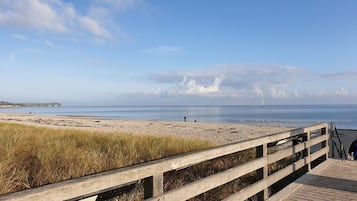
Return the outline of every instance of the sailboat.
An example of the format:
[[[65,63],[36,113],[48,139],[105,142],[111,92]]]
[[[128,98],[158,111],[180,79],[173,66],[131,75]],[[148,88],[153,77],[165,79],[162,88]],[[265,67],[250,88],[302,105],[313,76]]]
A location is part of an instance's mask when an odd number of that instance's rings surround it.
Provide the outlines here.
[[[265,103],[263,98],[262,100],[262,103],[260,107],[265,107]]]

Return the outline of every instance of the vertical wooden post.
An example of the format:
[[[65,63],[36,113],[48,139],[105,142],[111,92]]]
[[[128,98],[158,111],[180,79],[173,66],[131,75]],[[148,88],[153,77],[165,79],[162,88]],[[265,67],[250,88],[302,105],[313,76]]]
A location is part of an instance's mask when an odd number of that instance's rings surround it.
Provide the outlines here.
[[[310,144],[311,140],[311,132],[309,132],[311,131],[307,132],[307,154],[306,158],[307,156],[308,167],[308,171],[311,171],[311,161],[312,163],[311,158],[311,142]]]
[[[158,197],[163,195],[163,173],[159,173],[161,174],[154,175],[153,178],[153,197]]]
[[[330,124],[330,131],[331,147],[331,157],[334,158],[335,156],[335,148],[334,143],[335,143],[334,139],[335,141],[334,137],[335,133],[335,125],[333,121],[331,121]]]
[[[269,179],[268,178],[268,161],[267,159],[268,151],[267,144],[263,144],[263,157],[265,157],[266,158],[266,162],[264,167],[263,168],[263,180]],[[267,200],[269,196],[269,186],[266,186],[264,190],[264,200]]]
[[[163,173],[159,173],[159,174],[144,179],[144,199],[155,197],[157,197],[163,195]]]
[[[264,157],[267,159],[268,150],[267,147],[268,147],[267,144],[262,144],[264,145],[257,146],[256,149],[256,158]],[[266,163],[263,168],[257,170],[256,172],[258,177],[262,180],[264,180],[268,178],[268,162],[266,159]],[[267,200],[269,196],[269,186],[266,186],[264,189],[261,197],[259,196],[260,198],[257,199],[261,200]]]
[[[328,130],[328,127],[326,123],[325,127],[321,128],[321,135],[326,135]],[[324,148],[329,146],[328,141],[328,139],[322,142],[321,143],[321,148]],[[326,155],[325,157],[327,158],[325,158],[327,161],[328,157],[328,152],[324,155]],[[341,154],[342,152],[342,146],[341,148]],[[340,144],[341,146],[343,145],[341,144]]]

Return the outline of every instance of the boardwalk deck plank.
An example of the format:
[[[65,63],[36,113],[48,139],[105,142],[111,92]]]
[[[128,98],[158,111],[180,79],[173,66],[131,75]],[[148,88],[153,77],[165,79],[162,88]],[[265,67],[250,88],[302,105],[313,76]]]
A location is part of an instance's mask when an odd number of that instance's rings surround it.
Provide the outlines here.
[[[310,200],[320,200],[324,201],[326,200],[331,201],[335,200],[342,201],[346,200],[351,201],[357,201],[357,161],[344,161],[333,159],[329,159],[318,167],[305,175],[291,184],[286,188],[271,197],[269,200],[280,200],[284,201],[297,200],[303,200],[305,201]]]

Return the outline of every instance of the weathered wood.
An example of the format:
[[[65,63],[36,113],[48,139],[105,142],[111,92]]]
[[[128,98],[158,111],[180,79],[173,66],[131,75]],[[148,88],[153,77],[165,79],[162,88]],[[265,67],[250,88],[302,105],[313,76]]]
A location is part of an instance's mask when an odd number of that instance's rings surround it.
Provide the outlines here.
[[[318,151],[317,151],[314,153],[310,155],[311,159],[311,161],[313,161],[322,156],[326,154],[327,152],[328,154],[329,148],[330,147],[325,147],[323,148]]]
[[[306,149],[310,146],[323,142],[327,141],[328,135],[321,136],[312,138],[308,141],[291,147],[272,154],[267,155],[267,144],[299,135],[312,132],[321,129],[323,135],[326,130],[328,124],[324,123],[305,128],[301,128],[256,139],[240,142],[209,149],[185,154],[119,169],[97,174],[48,185],[7,195],[0,196],[0,200],[24,200],[28,201],[41,200],[64,200],[79,199],[96,195],[103,192],[121,187],[145,179],[148,186],[146,190],[146,197],[155,197],[150,200],[182,200],[191,198],[197,195],[224,184],[250,172],[263,168],[263,180],[252,186],[247,188],[242,195],[247,195],[253,192],[265,191],[265,200],[267,197],[267,190],[268,186],[274,183],[297,169],[309,163],[324,154],[328,153],[328,146],[310,155],[311,159],[307,158],[302,159],[292,165],[285,168],[270,176],[267,175],[267,165],[300,151]],[[217,158],[251,148],[260,147],[262,157],[255,160],[191,183],[163,194],[163,173],[174,170],[182,169],[206,161]]]
[[[241,201],[246,200],[251,197],[258,193],[267,186],[268,186],[267,180],[261,180],[241,190],[226,198],[222,201]]]
[[[286,187],[268,199],[269,201],[294,200],[298,199],[299,200],[357,200],[357,190],[356,186],[357,180],[357,163],[353,161],[345,161],[332,159],[328,159],[328,160],[321,164]]]
[[[315,137],[310,139],[310,147],[317,144],[322,143],[320,142],[325,141],[329,139],[329,136],[327,135],[320,135],[322,136]]]
[[[268,181],[269,186],[273,184],[282,179],[288,175],[292,173],[306,165],[307,165],[312,161],[313,161],[322,156],[327,152],[328,152],[328,147],[326,147],[322,149],[312,154],[311,153],[310,159],[306,157],[301,159],[296,162],[276,172],[268,177]]]
[[[318,124],[307,127],[304,128],[304,133],[310,132],[318,130],[321,130],[321,135],[326,134],[327,128],[328,128],[328,124],[326,123],[320,123],[322,124]]]
[[[267,180],[268,176],[268,160],[266,160],[266,162],[263,168],[263,176],[262,180],[265,181]],[[263,199],[266,200],[269,196],[269,194],[267,182],[265,182],[266,185],[264,186],[263,193]],[[263,144],[263,157],[267,157],[268,153],[268,149],[267,144]]]
[[[153,197],[158,197],[163,195],[164,185],[163,183],[164,179],[162,172],[161,174],[155,175],[153,177]]]
[[[269,186],[273,184],[282,179],[288,175],[294,172],[304,166],[307,165],[308,161],[307,163],[306,158],[303,158],[296,162],[276,172],[268,177],[268,184]]]
[[[307,166],[308,164],[308,171],[311,171],[311,145],[312,147],[311,143],[312,145],[311,140],[311,132],[308,132],[307,135],[307,145],[308,143],[307,150],[307,154],[306,158],[307,157],[309,162],[308,162]],[[325,136],[320,136],[323,137]]]
[[[229,182],[255,170],[263,167],[266,163],[266,156],[261,158],[257,159],[235,167],[213,175],[204,178],[193,182],[182,187],[168,192],[163,195],[163,196],[150,199],[147,201],[177,201],[186,200],[193,197],[198,195]]]
[[[268,163],[270,164],[297,153],[303,150],[308,148],[308,143],[306,142],[304,142],[297,145],[294,145],[278,151],[278,152],[273,153],[268,155]],[[323,141],[328,140],[328,136],[327,135],[323,135],[311,139],[310,143],[310,147],[311,146],[321,143]]]
[[[270,164],[275,162],[292,155],[297,153],[307,148],[307,144],[308,143],[304,142],[303,143],[296,145],[288,147],[284,149],[280,150],[279,151],[268,155],[268,163]]]
[[[275,201],[284,199],[287,196],[292,192],[301,186],[303,184],[300,184],[296,182],[294,182],[283,189],[269,198],[268,200],[271,201]],[[315,174],[317,174],[332,164],[332,160],[327,160],[327,161],[317,167],[312,170],[313,171],[307,174],[312,174],[312,172]],[[301,180],[301,178],[300,178],[297,180]]]

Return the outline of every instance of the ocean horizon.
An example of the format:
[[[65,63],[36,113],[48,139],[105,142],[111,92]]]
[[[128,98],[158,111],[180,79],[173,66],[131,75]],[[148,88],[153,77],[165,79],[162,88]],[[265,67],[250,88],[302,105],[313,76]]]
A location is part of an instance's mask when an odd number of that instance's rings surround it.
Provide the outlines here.
[[[267,105],[263,106],[257,105],[210,105],[206,106],[188,105],[176,105],[174,106],[72,106],[50,107],[29,107],[1,109],[0,113],[18,113],[69,116],[89,116],[108,119],[135,120],[149,120],[172,121],[183,121],[185,116],[188,121],[193,121],[219,123],[236,123],[254,125],[263,125],[293,127],[299,127],[324,122],[335,122],[337,128],[350,129],[357,129],[357,105]]]

